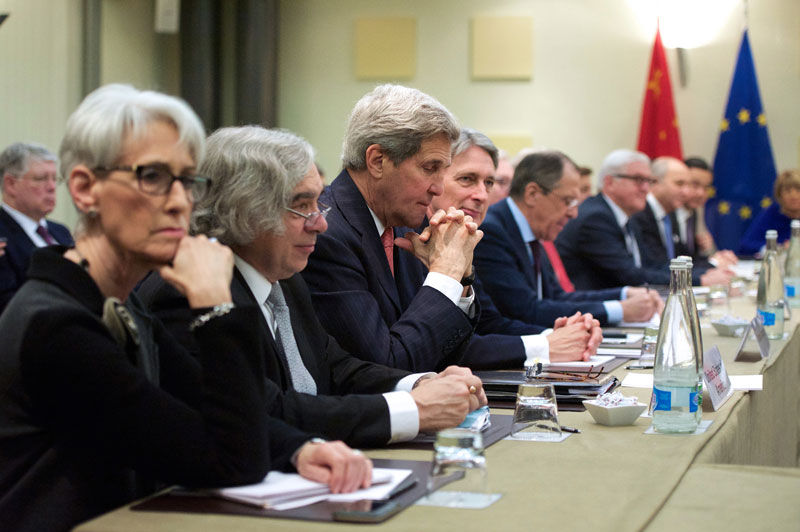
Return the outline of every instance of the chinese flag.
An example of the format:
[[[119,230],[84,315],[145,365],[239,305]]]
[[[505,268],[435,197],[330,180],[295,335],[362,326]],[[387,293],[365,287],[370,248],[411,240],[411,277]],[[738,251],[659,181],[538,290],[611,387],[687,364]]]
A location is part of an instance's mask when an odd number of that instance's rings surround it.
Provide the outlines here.
[[[657,29],[646,87],[637,149],[652,158],[663,156],[672,156],[682,160],[682,154],[678,124],[673,101],[671,84],[666,57],[659,30]]]

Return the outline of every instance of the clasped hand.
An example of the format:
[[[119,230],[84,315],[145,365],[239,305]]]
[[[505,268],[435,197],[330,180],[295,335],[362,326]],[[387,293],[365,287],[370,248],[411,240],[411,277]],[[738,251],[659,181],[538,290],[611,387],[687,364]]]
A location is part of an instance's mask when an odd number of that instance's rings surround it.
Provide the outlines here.
[[[479,230],[477,225],[470,216],[465,215],[463,211],[450,207],[447,212],[439,210],[430,218],[428,226],[420,234],[409,232],[403,237],[395,239],[395,245],[413,254],[426,265],[429,271],[441,273],[457,280],[472,273],[472,261],[474,248],[483,236],[483,232]]]

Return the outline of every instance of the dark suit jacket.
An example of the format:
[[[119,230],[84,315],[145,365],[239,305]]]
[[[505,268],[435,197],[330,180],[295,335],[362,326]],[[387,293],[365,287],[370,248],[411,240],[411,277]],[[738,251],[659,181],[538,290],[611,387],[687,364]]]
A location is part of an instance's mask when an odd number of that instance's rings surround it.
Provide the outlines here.
[[[692,257],[695,270],[699,268],[705,271],[713,266],[709,263],[708,258],[696,245],[697,213],[692,214],[695,219],[695,224],[693,238],[695,245],[691,249],[687,242],[681,238],[679,222],[677,216],[677,210],[669,214],[672,223],[673,239],[675,243],[675,249],[676,255],[686,255]],[[690,229],[687,225],[687,240]]]
[[[20,226],[4,209],[0,208],[0,236],[8,238],[4,256],[0,257],[0,314],[27,277],[27,271],[31,255],[37,247]],[[74,244],[69,231],[65,226],[48,220],[47,224],[48,230],[60,245],[70,246]]]
[[[669,276],[669,260],[666,248],[660,234],[659,225],[649,201],[644,210],[637,213],[632,217],[640,229],[637,240],[642,258],[643,267],[655,270],[664,269]],[[693,269],[693,284],[700,284],[700,274],[706,270],[696,265]],[[680,248],[680,237],[675,238],[675,230],[670,236],[673,240],[677,257]],[[673,221],[673,227],[677,227],[677,221]]]
[[[669,285],[669,272],[667,268],[647,268],[642,257],[642,267],[636,267],[633,256],[628,250],[625,243],[625,236],[618,224],[611,209],[600,193],[587,199],[580,205],[577,217],[568,222],[555,241],[558,250],[570,278],[577,289],[597,289],[625,285],[640,285],[646,283],[657,285]],[[630,225],[635,238],[640,241],[639,228],[635,221]]]
[[[432,287],[422,287],[427,271],[417,257],[395,247],[394,278],[391,273],[381,241],[366,203],[347,171],[343,171],[322,194],[321,201],[333,207],[327,218],[328,230],[318,236],[315,250],[302,274],[310,289],[315,308],[322,324],[346,351],[384,365],[414,371],[439,370],[460,360],[478,319],[470,319],[445,296]],[[411,229],[395,227],[395,236],[401,236]]]
[[[329,439],[340,439],[354,446],[382,446],[389,441],[391,430],[387,403],[380,393],[392,391],[399,380],[406,376],[407,372],[369,363],[347,354],[338,345],[324,330],[316,317],[306,285],[298,274],[286,280],[280,281],[290,312],[293,331],[303,362],[316,382],[318,396],[293,391],[287,362],[278,349],[266,322],[262,318],[259,344],[252,347],[263,352],[266,372],[268,413],[304,430],[321,434]],[[191,350],[195,352],[194,337],[187,328],[192,316],[185,298],[153,272],[138,289],[138,295],[162,321],[176,338]],[[231,288],[233,300],[237,306],[252,305],[259,306],[240,273],[235,270]]]
[[[483,287],[477,275],[473,288],[481,308],[480,316],[475,331],[464,354],[458,364],[476,370],[503,369],[521,368],[524,364],[526,359],[523,342],[518,336],[537,334],[541,333],[545,328],[540,326],[509,318],[500,313],[491,298]]]
[[[561,287],[545,253],[541,254],[542,262],[542,283],[543,299],[539,300],[535,270],[528,253],[528,246],[524,241],[507,203],[502,201],[490,207],[481,228],[485,234],[474,254],[475,264],[486,290],[502,314],[531,323],[551,326],[556,318],[570,315],[578,311],[591,313],[605,325],[607,321],[607,314],[601,301],[620,299],[621,288],[602,290],[565,292]]]

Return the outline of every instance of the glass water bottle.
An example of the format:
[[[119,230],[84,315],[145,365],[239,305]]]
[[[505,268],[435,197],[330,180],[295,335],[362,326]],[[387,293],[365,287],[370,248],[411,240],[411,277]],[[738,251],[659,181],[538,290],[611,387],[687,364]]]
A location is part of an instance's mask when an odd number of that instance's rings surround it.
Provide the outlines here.
[[[698,359],[698,366],[700,370],[698,385],[698,408],[696,414],[699,423],[702,419],[703,365],[703,360],[704,350],[699,315],[692,285],[692,281],[693,259],[689,256],[678,256],[678,259],[683,259],[687,267],[684,272],[685,282],[684,282],[687,305],[692,327],[692,337]]]
[[[795,219],[791,221],[791,239],[785,262],[784,271],[784,281],[786,298],[792,308],[800,307],[800,220]]]
[[[700,367],[692,332],[692,319],[689,311],[686,293],[686,265],[683,260],[673,259],[670,263],[670,292],[666,302],[658,336],[654,366],[654,383],[653,394],[655,401],[653,413],[653,426],[656,431],[664,433],[693,433],[698,425]]]
[[[777,231],[769,229],[766,233],[766,252],[762,260],[761,268],[758,281],[757,304],[757,312],[762,318],[767,335],[769,339],[779,339],[783,338],[784,322],[784,285],[777,256]]]

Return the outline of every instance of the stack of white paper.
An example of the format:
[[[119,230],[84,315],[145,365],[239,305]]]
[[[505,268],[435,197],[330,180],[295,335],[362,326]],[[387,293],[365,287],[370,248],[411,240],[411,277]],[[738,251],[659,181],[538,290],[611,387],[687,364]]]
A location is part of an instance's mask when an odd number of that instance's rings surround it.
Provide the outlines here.
[[[371,487],[346,494],[332,494],[326,484],[315,482],[294,474],[271,471],[262,482],[256,484],[211,490],[213,494],[232,500],[269,509],[282,510],[304,506],[323,500],[334,500],[343,502],[368,499],[377,500],[387,497],[390,491],[410,474],[412,470],[400,469],[374,468]]]

